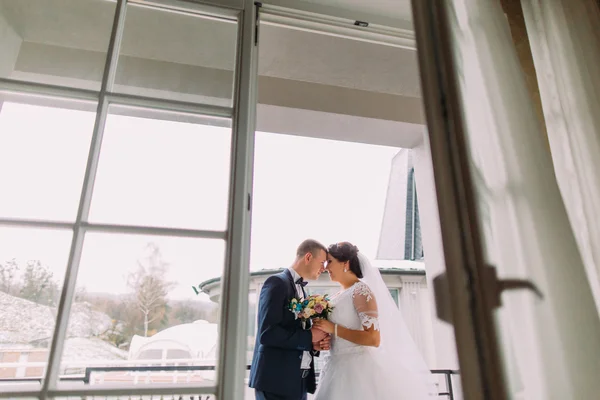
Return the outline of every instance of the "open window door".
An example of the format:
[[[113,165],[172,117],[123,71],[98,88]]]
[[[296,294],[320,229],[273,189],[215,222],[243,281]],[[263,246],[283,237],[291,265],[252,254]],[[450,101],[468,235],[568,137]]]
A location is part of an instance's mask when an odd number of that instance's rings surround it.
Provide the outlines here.
[[[500,3],[471,0],[412,0],[425,110],[426,114],[447,272],[434,279],[438,317],[454,326],[465,399],[593,399],[600,393],[600,321],[583,265],[557,184],[547,143],[533,107]]]

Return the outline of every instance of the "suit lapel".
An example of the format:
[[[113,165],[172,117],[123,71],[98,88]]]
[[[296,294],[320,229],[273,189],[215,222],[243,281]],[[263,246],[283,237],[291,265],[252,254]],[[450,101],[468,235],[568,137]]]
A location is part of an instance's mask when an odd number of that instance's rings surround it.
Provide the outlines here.
[[[295,281],[294,280],[292,273],[287,268],[284,272],[284,273],[287,277],[290,283],[292,292],[293,293],[293,297],[298,297],[298,294]],[[312,327],[312,321],[309,320],[304,329],[308,329]],[[301,286],[303,295],[305,299],[307,297],[305,292],[304,287]]]
[[[290,269],[285,269],[284,273],[285,275],[288,279],[290,283],[293,294],[294,292],[294,297],[297,297],[298,293],[297,295],[296,285],[293,278],[292,273],[288,270]]]
[[[294,294],[294,297],[298,296],[297,290],[296,283],[292,274],[290,270],[288,269],[287,268],[284,272],[291,284],[292,289]],[[306,292],[303,286],[301,286],[302,293],[304,298],[307,298]]]

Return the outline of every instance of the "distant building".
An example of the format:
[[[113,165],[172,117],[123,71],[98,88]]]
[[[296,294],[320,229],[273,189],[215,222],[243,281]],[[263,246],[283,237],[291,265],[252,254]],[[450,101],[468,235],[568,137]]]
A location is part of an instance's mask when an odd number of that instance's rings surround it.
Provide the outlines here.
[[[416,188],[414,166],[414,151],[407,149],[401,149],[392,160],[392,166],[389,181],[377,255],[379,260],[422,260],[424,256]]]
[[[393,299],[402,311],[408,327],[415,341],[424,354],[433,354],[430,300],[423,262],[406,260],[373,260],[374,265],[380,268],[381,273]],[[249,310],[249,321],[248,360],[251,360],[255,334],[258,296],[265,280],[270,276],[282,271],[282,268],[277,270],[263,270],[251,272],[250,277]],[[322,274],[319,280],[310,283],[306,288],[308,294],[335,294],[339,289],[337,283],[330,281],[328,274]],[[219,302],[221,293],[221,278],[214,278],[201,283],[198,288],[208,295],[212,301]]]
[[[187,359],[216,361],[216,349],[218,341],[218,331],[217,324],[211,324],[206,321],[200,320],[192,323],[182,324],[170,327],[159,332],[149,337],[134,335],[131,340],[128,356],[128,360],[162,360],[166,362],[175,362],[172,360],[183,360]]]

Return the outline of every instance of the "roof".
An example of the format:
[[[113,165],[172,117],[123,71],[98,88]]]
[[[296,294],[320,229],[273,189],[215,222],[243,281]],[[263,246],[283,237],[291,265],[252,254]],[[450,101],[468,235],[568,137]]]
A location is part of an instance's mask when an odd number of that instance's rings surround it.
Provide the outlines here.
[[[182,324],[170,327],[150,337],[146,337],[134,335],[131,341],[129,352],[129,357],[132,359],[136,358],[139,352],[144,349],[153,344],[152,348],[177,348],[182,347],[187,348],[194,357],[205,357],[216,346],[218,339],[218,328],[217,324],[212,324],[202,320],[191,323]]]
[[[424,262],[420,261],[400,260],[377,260],[373,261],[379,266],[380,273],[383,275],[425,275]],[[250,272],[250,277],[270,276],[281,272],[286,268],[280,268],[278,269],[264,269]],[[202,282],[197,287],[193,287],[196,292],[202,292],[206,287],[211,286],[221,281],[221,277],[216,277]]]

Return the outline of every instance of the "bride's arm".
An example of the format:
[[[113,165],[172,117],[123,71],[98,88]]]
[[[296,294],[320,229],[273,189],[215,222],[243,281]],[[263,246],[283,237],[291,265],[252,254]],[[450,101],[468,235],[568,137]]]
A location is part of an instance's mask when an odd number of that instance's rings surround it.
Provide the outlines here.
[[[333,335],[354,343],[365,346],[379,347],[380,341],[380,336],[377,304],[372,292],[366,284],[359,282],[353,290],[353,303],[361,322],[363,330],[354,330],[338,325],[326,320],[319,320],[315,321],[315,327]]]
[[[380,332],[375,324],[371,324],[368,328],[363,325],[363,330],[352,330],[340,325],[338,325],[326,320],[314,320],[314,326],[318,329],[320,329],[327,333],[341,338],[359,345],[367,346],[378,347],[380,343]]]

